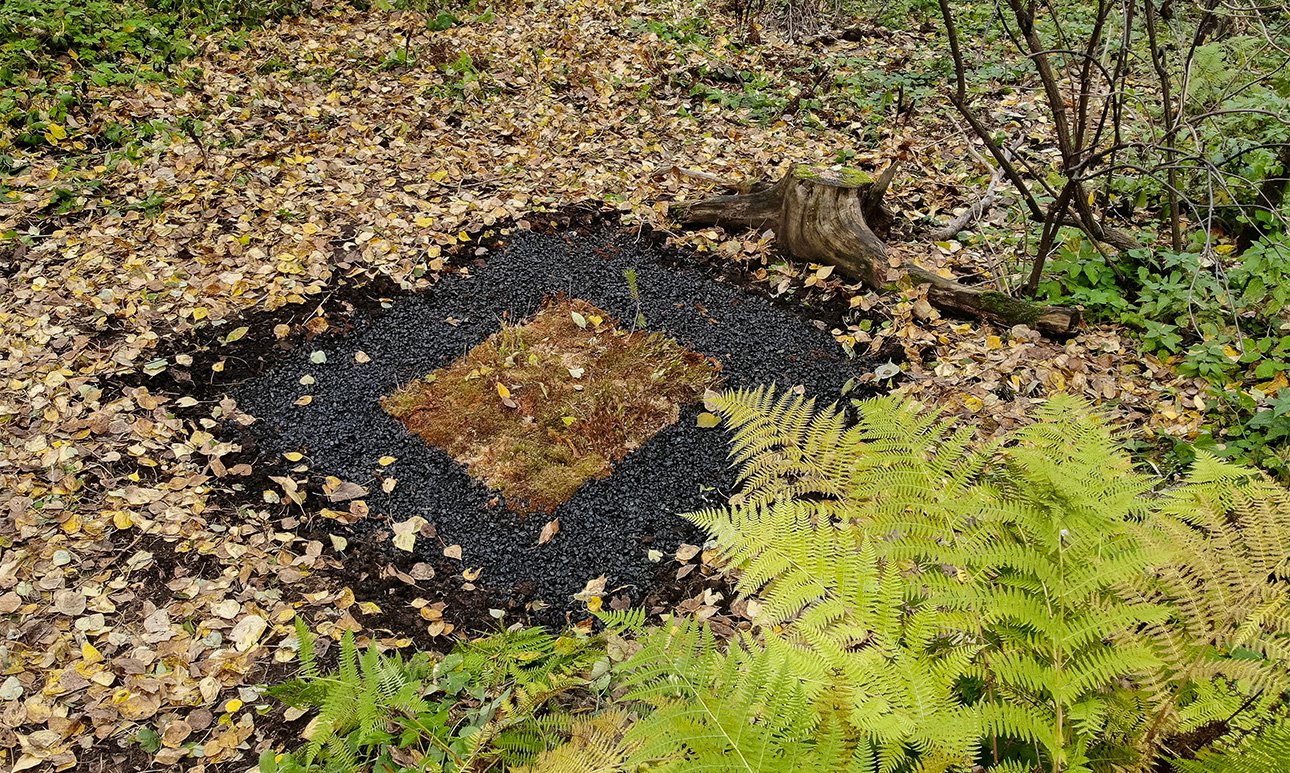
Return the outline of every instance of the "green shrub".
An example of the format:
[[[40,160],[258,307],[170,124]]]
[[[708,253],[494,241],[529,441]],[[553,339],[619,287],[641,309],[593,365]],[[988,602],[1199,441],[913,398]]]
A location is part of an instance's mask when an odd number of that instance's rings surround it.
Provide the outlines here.
[[[1181,374],[1205,379],[1211,386],[1206,426],[1197,446],[1219,455],[1263,467],[1283,480],[1290,480],[1290,458],[1284,450],[1290,435],[1290,387],[1290,316],[1290,236],[1264,236],[1234,259],[1217,252],[1134,251],[1111,263],[1084,239],[1073,239],[1049,264],[1051,275],[1040,288],[1051,301],[1085,305],[1094,319],[1124,324],[1137,333],[1145,350],[1173,363]],[[1194,449],[1183,449],[1185,463],[1194,453]]]
[[[0,5],[0,151],[10,144],[29,147],[76,147],[81,131],[90,124],[88,95],[91,88],[163,80],[171,74],[173,66],[195,53],[189,37],[221,28],[255,25],[306,9],[305,0],[216,0],[205,2],[191,0],[8,0]]]

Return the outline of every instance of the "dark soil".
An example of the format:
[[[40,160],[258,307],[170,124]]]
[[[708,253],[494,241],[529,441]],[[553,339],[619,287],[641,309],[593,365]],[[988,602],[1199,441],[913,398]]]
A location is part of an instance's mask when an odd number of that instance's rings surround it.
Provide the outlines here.
[[[436,577],[417,582],[416,595],[449,601],[448,619],[497,623],[481,607],[508,610],[506,624],[520,618],[556,625],[585,616],[584,605],[572,597],[592,578],[607,576],[606,596],[625,595],[634,602],[673,595],[658,589],[677,568],[666,564],[681,542],[700,543],[704,536],[675,514],[724,503],[733,483],[723,431],[696,427],[697,405],[683,410],[681,419],[617,464],[609,478],[588,482],[551,516],[560,518],[560,532],[545,546],[537,543],[545,518],[519,516],[441,450],[429,447],[381,409],[378,400],[408,382],[448,364],[499,329],[502,320],[519,321],[533,315],[545,298],[561,293],[593,303],[621,319],[634,319],[637,310],[622,271],[635,268],[647,326],[721,362],[727,386],[744,387],[773,382],[831,400],[845,381],[869,368],[871,364],[847,359],[833,339],[810,320],[738,288],[722,284],[636,236],[604,228],[587,234],[520,232],[470,276],[451,276],[426,294],[395,299],[383,313],[344,336],[283,351],[279,363],[231,392],[241,408],[258,418],[247,439],[258,445],[257,473],[285,474],[284,452],[303,452],[314,476],[331,475],[367,486],[371,516],[351,527],[315,518],[331,533],[346,535],[354,547],[338,556],[357,580],[366,573],[369,584],[383,573],[379,555],[405,570],[420,561],[435,567]],[[431,522],[433,537],[419,536],[414,554],[397,550],[389,543],[389,525],[419,515]],[[464,596],[464,569],[483,570]],[[391,494],[381,493],[379,475],[399,479]],[[461,545],[461,562],[443,557],[446,545]],[[650,550],[662,551],[664,564],[649,561]],[[384,468],[376,461],[388,454],[398,460]],[[366,365],[354,361],[358,350],[372,358]],[[325,352],[326,362],[312,362],[314,351]],[[305,394],[313,395],[309,405],[294,404]],[[307,387],[298,383],[306,374],[316,381]],[[398,581],[381,581],[388,593]],[[531,614],[536,600],[547,606]],[[258,489],[244,492],[258,501]]]

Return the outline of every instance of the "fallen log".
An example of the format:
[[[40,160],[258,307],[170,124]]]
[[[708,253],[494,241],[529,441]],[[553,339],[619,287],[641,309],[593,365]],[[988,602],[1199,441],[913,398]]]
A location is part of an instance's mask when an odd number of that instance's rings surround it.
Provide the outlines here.
[[[803,261],[833,264],[847,276],[879,291],[896,284],[927,285],[927,300],[936,307],[1008,325],[1023,324],[1049,334],[1068,334],[1078,327],[1081,315],[1077,309],[1033,303],[989,288],[966,285],[914,266],[904,266],[896,283],[889,280],[886,246],[874,230],[883,230],[890,217],[883,206],[883,197],[894,173],[894,164],[877,179],[859,169],[821,170],[803,166],[795,167],[775,184],[749,193],[719,196],[694,203],[673,205],[669,215],[684,225],[712,225],[773,230],[784,251]]]

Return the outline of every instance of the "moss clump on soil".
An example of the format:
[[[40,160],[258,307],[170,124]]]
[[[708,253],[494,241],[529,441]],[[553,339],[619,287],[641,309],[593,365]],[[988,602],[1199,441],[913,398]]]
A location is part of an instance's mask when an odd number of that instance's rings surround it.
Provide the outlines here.
[[[625,331],[605,312],[582,300],[558,298],[548,302],[528,323],[506,326],[455,362],[381,399],[383,408],[429,444],[445,450],[479,480],[505,495],[510,506],[519,512],[552,511],[588,480],[608,476],[613,464],[679,418],[679,406],[693,402],[720,383],[719,364],[658,333]]]

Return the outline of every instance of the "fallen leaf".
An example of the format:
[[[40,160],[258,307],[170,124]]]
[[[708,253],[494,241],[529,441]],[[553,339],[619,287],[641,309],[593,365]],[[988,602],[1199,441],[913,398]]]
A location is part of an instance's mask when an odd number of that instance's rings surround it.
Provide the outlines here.
[[[675,558],[678,562],[684,563],[689,561],[701,552],[701,547],[690,544],[683,544],[676,549]]]
[[[421,528],[429,522],[422,516],[414,516],[404,521],[392,524],[393,533],[392,542],[399,549],[410,552],[414,549],[416,537]]]
[[[229,635],[230,640],[234,642],[237,650],[241,652],[247,651],[253,647],[267,628],[267,620],[257,615],[248,615],[240,620],[233,628]]]
[[[337,480],[336,485],[329,487],[325,485],[323,492],[326,497],[332,502],[342,502],[366,496],[369,492],[366,488],[354,482]]]

